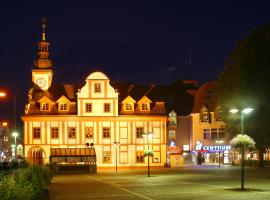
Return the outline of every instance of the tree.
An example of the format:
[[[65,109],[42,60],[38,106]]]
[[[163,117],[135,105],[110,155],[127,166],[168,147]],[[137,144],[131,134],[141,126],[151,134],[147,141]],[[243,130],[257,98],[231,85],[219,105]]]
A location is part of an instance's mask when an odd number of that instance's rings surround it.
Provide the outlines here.
[[[250,136],[255,140],[257,149],[259,153],[260,162],[260,166],[263,167],[263,154],[265,153],[266,149],[270,147],[270,103],[269,105],[270,93],[269,87],[270,85],[270,78],[269,74],[270,70],[270,23],[269,23],[263,27],[251,32],[248,36],[241,41],[225,62],[224,70],[220,75],[218,81],[218,94],[221,105],[224,107],[224,110],[228,110],[233,107],[241,108],[250,107],[254,108],[254,110],[250,116],[245,118],[245,133]],[[240,125],[239,121],[233,120],[229,113],[225,116],[225,120],[232,131],[236,124]]]

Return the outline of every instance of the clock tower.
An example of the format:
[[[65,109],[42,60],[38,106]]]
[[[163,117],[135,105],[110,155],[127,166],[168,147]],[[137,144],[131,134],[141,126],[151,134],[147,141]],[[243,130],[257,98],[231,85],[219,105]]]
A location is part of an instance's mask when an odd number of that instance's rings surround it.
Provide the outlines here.
[[[49,58],[49,42],[46,41],[46,34],[45,30],[46,26],[46,20],[44,17],[42,20],[42,39],[38,44],[38,56],[36,60],[34,62],[35,67],[36,68],[32,69],[32,82],[37,85],[40,89],[44,90],[44,91],[49,89],[51,85],[53,74],[52,67],[52,63],[50,59]]]

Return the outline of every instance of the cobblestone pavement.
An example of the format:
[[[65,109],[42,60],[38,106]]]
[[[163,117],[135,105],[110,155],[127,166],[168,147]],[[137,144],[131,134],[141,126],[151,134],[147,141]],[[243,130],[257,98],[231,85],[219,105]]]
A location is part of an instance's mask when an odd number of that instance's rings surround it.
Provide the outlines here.
[[[151,177],[147,177],[147,173],[146,169],[119,169],[117,175],[113,169],[99,170],[97,174],[54,175],[50,189],[50,199],[55,200],[65,199],[69,200],[74,199],[78,200],[95,199],[125,200],[129,199],[136,200],[152,200],[191,199],[209,200],[213,199],[217,200],[251,200],[270,200],[270,169],[258,169],[250,168],[246,169],[246,176],[245,183],[246,191],[239,191],[240,183],[240,169],[236,167],[223,167],[219,169],[215,166],[207,166],[205,167],[187,167],[174,169],[170,168],[156,169],[151,169]]]

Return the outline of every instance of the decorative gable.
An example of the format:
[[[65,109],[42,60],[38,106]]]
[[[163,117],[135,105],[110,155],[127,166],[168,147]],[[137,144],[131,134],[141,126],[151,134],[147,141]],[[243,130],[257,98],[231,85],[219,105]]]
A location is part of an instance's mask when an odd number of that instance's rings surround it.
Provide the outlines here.
[[[52,104],[54,103],[51,99],[46,96],[44,96],[38,101],[40,104],[40,110],[43,111],[51,111]]]

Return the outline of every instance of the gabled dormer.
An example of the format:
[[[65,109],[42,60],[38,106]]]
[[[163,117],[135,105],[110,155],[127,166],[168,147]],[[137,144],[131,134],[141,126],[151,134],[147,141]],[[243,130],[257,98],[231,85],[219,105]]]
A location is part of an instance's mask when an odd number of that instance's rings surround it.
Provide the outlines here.
[[[70,109],[70,105],[71,101],[65,96],[63,95],[55,102],[57,103],[58,111],[61,112],[68,112]]]
[[[136,102],[131,96],[127,96],[122,102],[122,111],[127,112],[134,112],[134,105]]]
[[[139,110],[141,112],[150,112],[151,107],[150,109],[150,107],[152,102],[147,96],[143,96],[138,102]]]
[[[48,112],[51,111],[52,107],[52,106],[54,103],[49,97],[45,96],[44,96],[38,101],[40,105],[40,111],[44,112]]]
[[[204,106],[203,106],[200,111],[200,118],[201,122],[209,122],[210,118],[209,120],[209,113],[208,109]]]

